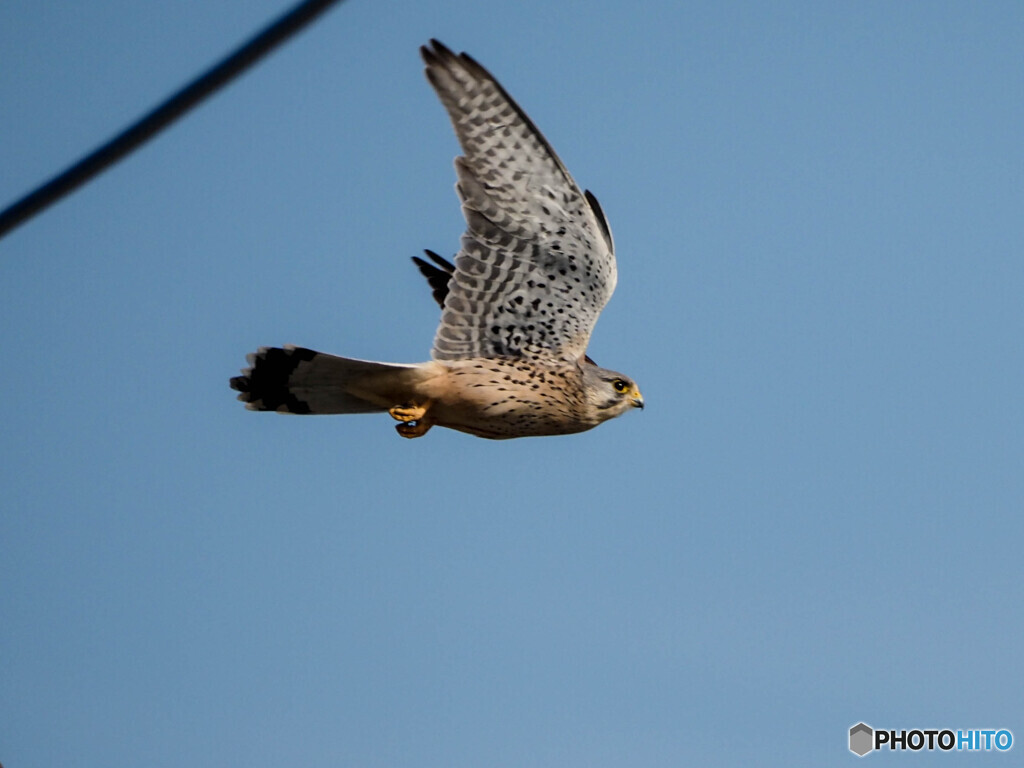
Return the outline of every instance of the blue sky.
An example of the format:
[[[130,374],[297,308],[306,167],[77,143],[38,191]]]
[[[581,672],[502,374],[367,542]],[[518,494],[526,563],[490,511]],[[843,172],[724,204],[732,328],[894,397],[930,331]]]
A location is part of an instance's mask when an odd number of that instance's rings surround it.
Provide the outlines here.
[[[1020,639],[1024,634],[1024,349],[1024,6],[1018,3],[469,2],[349,2],[112,171],[0,241],[0,488],[0,760],[6,766],[619,766],[850,765],[845,732],[859,720],[885,728],[1008,728],[1024,740]],[[453,188],[454,135],[422,72],[416,48],[433,36],[470,53],[494,73],[545,133],[579,182],[598,195],[615,233],[621,279],[590,346],[593,358],[638,379],[648,407],[578,436],[491,443],[440,429],[417,441],[400,440],[387,416],[292,418],[245,412],[226,385],[256,346],[292,343],[356,357],[408,362],[426,359],[439,313],[409,259],[424,247],[452,254],[463,226]],[[6,205],[126,125],[286,8],[272,1],[0,5],[0,205]],[[882,753],[866,759],[895,764],[913,758]]]

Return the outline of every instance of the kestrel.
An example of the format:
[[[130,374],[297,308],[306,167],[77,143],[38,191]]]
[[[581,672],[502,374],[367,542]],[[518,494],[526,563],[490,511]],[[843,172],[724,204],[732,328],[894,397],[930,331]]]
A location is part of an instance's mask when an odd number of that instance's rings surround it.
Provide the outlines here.
[[[426,76],[449,114],[464,155],[456,158],[457,191],[468,226],[453,264],[427,250],[434,264],[415,258],[443,311],[428,363],[394,364],[348,359],[298,347],[263,348],[247,357],[251,366],[229,382],[249,409],[299,414],[338,414],[387,412],[398,421],[397,432],[407,438],[420,437],[436,425],[491,439],[568,434],[587,430],[645,403],[635,383],[628,376],[597,366],[585,353],[596,319],[613,292],[617,277],[612,235],[596,197],[580,189],[545,138],[492,75],[465,53],[457,55],[436,40],[421,48]]]

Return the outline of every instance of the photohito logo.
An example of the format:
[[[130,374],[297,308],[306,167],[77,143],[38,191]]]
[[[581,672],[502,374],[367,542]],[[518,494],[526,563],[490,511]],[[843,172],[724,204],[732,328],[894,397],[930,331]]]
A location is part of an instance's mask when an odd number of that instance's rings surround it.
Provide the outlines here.
[[[1013,742],[1013,733],[1007,729],[971,729],[967,730],[937,729],[888,730],[876,729],[865,723],[861,722],[849,728],[849,750],[860,757],[887,746],[890,750],[931,751],[990,751],[1005,752],[1011,749]]]

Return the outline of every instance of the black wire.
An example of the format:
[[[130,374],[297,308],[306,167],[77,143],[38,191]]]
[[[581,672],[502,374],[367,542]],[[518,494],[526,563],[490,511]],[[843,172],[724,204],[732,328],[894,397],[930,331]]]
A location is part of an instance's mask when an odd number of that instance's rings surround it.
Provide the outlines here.
[[[306,0],[295,6],[209,70],[174,94],[124,131],[60,174],[0,212],[0,238],[54,203],[140,146],[239,75],[341,0]]]

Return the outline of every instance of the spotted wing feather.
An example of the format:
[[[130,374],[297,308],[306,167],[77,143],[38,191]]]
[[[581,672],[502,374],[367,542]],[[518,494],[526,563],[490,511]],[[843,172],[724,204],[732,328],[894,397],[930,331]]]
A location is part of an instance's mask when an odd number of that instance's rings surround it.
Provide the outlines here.
[[[420,50],[426,64],[426,74],[448,112],[464,155],[456,159],[457,187],[467,225],[455,263],[432,353],[436,360],[453,360],[478,357],[515,356],[576,361],[583,356],[596,320],[615,288],[616,272],[612,235],[595,197],[581,190],[535,125],[488,72],[465,53],[456,55],[436,40]]]

